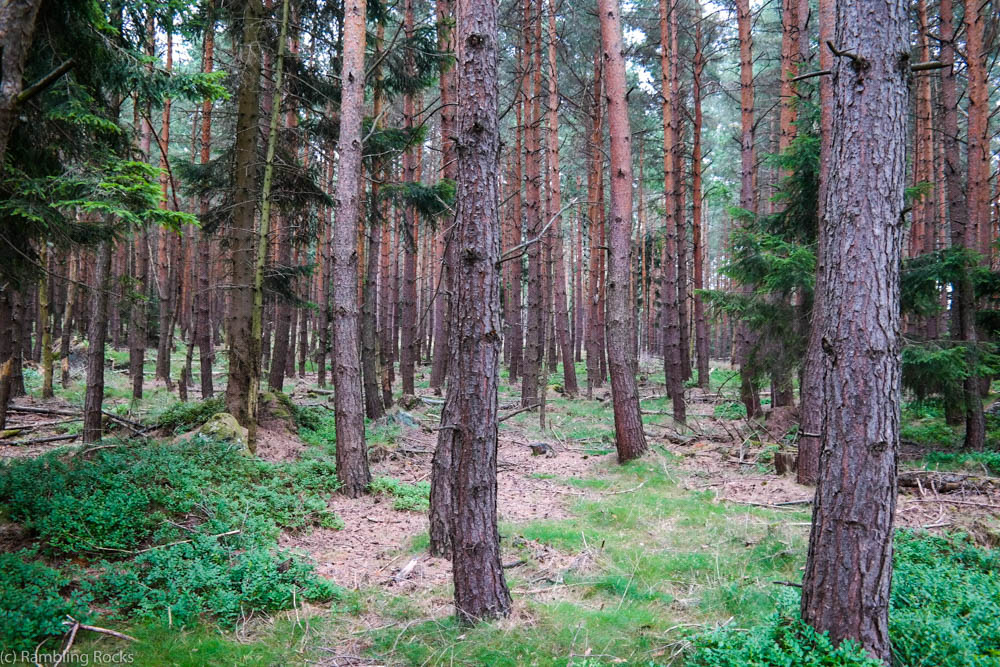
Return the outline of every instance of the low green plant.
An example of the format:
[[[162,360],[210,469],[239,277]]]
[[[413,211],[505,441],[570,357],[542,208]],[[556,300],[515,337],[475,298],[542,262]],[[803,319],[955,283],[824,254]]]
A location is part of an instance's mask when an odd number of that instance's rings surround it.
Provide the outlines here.
[[[980,473],[985,471],[992,475],[1000,475],[1000,451],[985,451],[951,452],[933,451],[927,453],[923,458],[923,463],[927,468],[942,470],[968,470]]]
[[[158,416],[156,423],[162,428],[174,433],[181,433],[189,431],[205,423],[214,415],[225,411],[225,405],[222,396],[195,402],[178,402],[171,405]]]
[[[1000,663],[1000,552],[976,547],[964,535],[936,536],[927,533],[904,530],[896,533],[894,571],[890,617],[890,635],[898,664],[913,667],[995,667]]]
[[[393,509],[420,512],[426,512],[429,508],[430,482],[418,482],[414,484],[406,483],[392,477],[379,477],[372,481],[369,488],[373,493],[389,496],[393,498]]]
[[[713,412],[714,417],[722,419],[733,420],[738,420],[746,417],[746,407],[740,402],[732,401],[718,404],[714,407]]]
[[[65,634],[66,630],[64,623],[68,614],[85,623],[90,615],[88,611],[89,595],[75,589],[64,596],[60,593],[71,585],[70,577],[36,560],[38,555],[36,548],[10,553],[0,553],[0,647],[13,652],[33,650],[41,640]]]
[[[149,551],[132,560],[105,565],[107,571],[88,587],[95,598],[114,607],[117,617],[167,621],[181,627],[192,626],[205,613],[227,628],[233,628],[249,611],[268,612],[291,608],[293,603],[329,601],[339,594],[338,589],[328,581],[314,575],[312,566],[289,554],[256,545],[238,535],[222,537],[200,535],[188,542]]]
[[[870,657],[860,646],[848,639],[835,648],[827,633],[819,633],[801,620],[791,604],[785,612],[774,615],[768,623],[746,631],[733,628],[725,628],[697,636],[694,641],[693,653],[685,663],[687,667],[883,667],[883,663]]]

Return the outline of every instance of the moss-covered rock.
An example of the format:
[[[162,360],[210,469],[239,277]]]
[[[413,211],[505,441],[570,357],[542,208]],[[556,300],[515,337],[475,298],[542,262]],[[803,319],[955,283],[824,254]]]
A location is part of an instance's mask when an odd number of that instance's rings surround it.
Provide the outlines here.
[[[267,418],[292,422],[294,422],[296,409],[290,398],[285,394],[281,392],[264,392],[260,394],[259,405],[262,417],[266,415]]]
[[[248,429],[241,426],[232,414],[223,412],[214,415],[195,431],[180,436],[177,441],[186,440],[200,434],[219,442],[232,442],[239,445],[249,453],[248,442]]]

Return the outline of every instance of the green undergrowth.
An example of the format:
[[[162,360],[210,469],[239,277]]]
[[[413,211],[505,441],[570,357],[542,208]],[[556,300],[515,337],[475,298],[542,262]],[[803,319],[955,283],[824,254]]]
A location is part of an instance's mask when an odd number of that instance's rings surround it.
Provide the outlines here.
[[[798,617],[798,591],[773,582],[800,580],[807,546],[809,512],[738,506],[718,501],[712,492],[685,491],[669,458],[656,452],[642,460],[601,470],[595,478],[555,478],[569,489],[585,489],[591,494],[572,503],[572,518],[500,525],[505,561],[535,561],[539,544],[556,550],[575,566],[540,576],[519,568],[506,571],[518,611],[518,620],[463,627],[450,618],[426,620],[419,608],[399,602],[395,625],[371,633],[371,655],[378,660],[407,664],[574,665],[686,665],[690,667],[874,667],[879,664],[850,642],[834,647],[826,636],[807,627]],[[902,530],[897,534],[891,628],[899,667],[1000,665],[1000,582],[997,552],[975,547],[963,536],[936,537]],[[427,546],[423,538],[414,549]]]
[[[373,493],[390,497],[393,501],[393,509],[402,510],[418,512],[427,512],[429,508],[430,483],[425,481],[410,484],[391,477],[380,477],[372,481],[368,489]]]
[[[0,517],[20,525],[30,538],[31,547],[6,556],[2,593],[4,610],[17,609],[20,617],[0,614],[0,645],[36,643],[45,637],[60,633],[63,608],[50,592],[57,591],[66,604],[103,610],[101,616],[114,621],[164,621],[183,628],[208,615],[225,627],[233,627],[244,615],[289,608],[294,600],[328,600],[338,592],[328,583],[314,575],[310,565],[276,548],[279,531],[342,526],[341,519],[326,506],[337,485],[333,463],[313,458],[292,463],[269,463],[245,455],[238,447],[198,437],[179,443],[148,441],[123,442],[87,453],[57,452],[0,466]],[[17,585],[34,569],[55,583],[47,587],[49,594]]]

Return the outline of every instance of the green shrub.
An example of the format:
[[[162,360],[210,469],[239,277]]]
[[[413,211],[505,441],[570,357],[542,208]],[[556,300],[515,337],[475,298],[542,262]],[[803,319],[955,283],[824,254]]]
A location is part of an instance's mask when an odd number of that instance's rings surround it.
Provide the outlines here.
[[[951,470],[966,469],[982,474],[984,467],[991,475],[1000,475],[1000,451],[952,452],[933,451],[926,454],[923,459],[927,466],[934,469]]]
[[[394,498],[393,508],[397,510],[406,510],[420,512],[427,512],[429,507],[430,482],[419,482],[413,485],[390,477],[379,477],[370,484],[369,488],[373,493],[386,495]]]
[[[723,419],[734,420],[742,419],[746,417],[746,407],[740,402],[733,401],[716,405],[713,410],[714,417]]]
[[[159,426],[174,433],[181,433],[189,431],[205,423],[214,415],[225,411],[224,399],[220,396],[196,402],[178,402],[173,404],[160,414],[156,421]]]
[[[84,622],[88,619],[88,596],[80,591],[72,591],[64,598],[60,593],[70,585],[70,579],[56,570],[36,561],[37,551],[32,549],[11,553],[0,553],[0,647],[9,651],[29,651],[35,648],[42,639],[64,635],[67,630],[63,624],[68,614]]]
[[[890,634],[899,664],[911,667],[983,667],[1000,665],[1000,552],[977,548],[970,543],[967,537],[958,535],[943,537],[909,531],[899,531],[896,536]]]
[[[326,601],[338,596],[338,589],[326,580],[315,576],[310,565],[287,554],[256,546],[239,535],[230,537],[197,536],[192,542],[151,550],[130,561],[107,565],[107,572],[88,587],[96,598],[115,607],[118,616],[129,616],[145,620],[167,620],[181,627],[193,625],[204,614],[208,614],[221,624],[231,628],[250,611],[267,612],[291,608],[293,603]]]
[[[883,663],[872,658],[856,644],[850,641],[842,642],[836,649],[826,633],[819,633],[799,619],[797,613],[790,612],[777,614],[767,623],[747,631],[726,628],[698,636],[695,640],[693,654],[686,663],[687,667],[883,667]]]

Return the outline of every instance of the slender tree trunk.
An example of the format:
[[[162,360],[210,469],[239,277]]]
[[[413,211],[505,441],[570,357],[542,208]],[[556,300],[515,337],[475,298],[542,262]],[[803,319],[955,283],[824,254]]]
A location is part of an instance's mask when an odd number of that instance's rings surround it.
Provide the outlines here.
[[[52,324],[50,313],[49,293],[50,281],[48,267],[49,252],[47,243],[43,242],[40,247],[39,256],[39,264],[44,268],[39,281],[38,294],[39,306],[38,311],[41,348],[42,381],[41,398],[46,399],[53,397],[53,365],[52,342]]]
[[[510,342],[510,355],[509,378],[511,383],[515,382],[523,371],[524,331],[522,316],[523,306],[523,259],[519,257],[509,262],[511,269],[511,284],[509,330]],[[515,102],[516,125],[515,132],[513,213],[511,247],[518,247],[523,241],[522,229],[523,219],[522,192],[523,172],[522,168],[523,158],[522,138],[524,133],[523,119],[524,111],[523,97],[519,96]]]
[[[171,279],[171,254],[173,231],[164,227],[157,231],[156,280],[159,300],[158,339],[156,367],[156,377],[163,380],[168,390],[172,390],[173,384],[170,373],[171,363],[171,349],[174,307],[174,292]],[[160,153],[162,208],[167,209],[171,208],[169,197],[169,182],[167,158],[170,140],[171,99],[167,97],[164,101],[161,131],[158,141],[158,149]],[[172,70],[173,49],[172,24],[172,16],[168,13],[166,23],[163,27],[167,37],[165,68],[169,74]]]
[[[501,333],[499,264],[500,254],[500,229],[498,217],[498,169],[499,165],[497,4],[491,0],[464,0],[459,4],[457,21],[458,99],[464,100],[457,121],[458,151],[458,212],[453,238],[460,248],[454,268],[455,311],[449,338],[449,379],[438,448],[450,447],[455,474],[452,489],[453,576],[456,613],[464,624],[508,615],[512,606],[501,563],[496,509],[497,415]]]
[[[211,301],[212,289],[211,284],[212,260],[211,237],[205,233],[198,233],[197,289],[194,301],[196,309],[195,328],[196,332],[195,336],[199,349],[201,396],[203,400],[213,397],[214,391],[212,374],[214,357],[211,327]],[[201,164],[204,165],[211,161],[211,139],[212,101],[207,99],[202,102],[200,156]],[[203,57],[203,73],[212,73],[214,64],[214,17],[211,17],[205,31]],[[209,208],[208,198],[204,197],[201,202],[201,215],[207,215]],[[209,13],[214,10],[214,2],[209,1]]]
[[[70,250],[68,263],[69,265],[68,274],[66,303],[63,317],[60,346],[61,386],[65,389],[69,388],[70,376],[70,346],[72,333],[74,313],[76,309],[80,291],[77,283],[79,275],[79,257]],[[131,337],[133,328],[138,325],[134,318],[131,323],[129,332]],[[3,337],[2,320],[0,317],[0,341]],[[5,408],[4,402],[0,400],[0,408]],[[0,359],[5,358],[0,352]],[[0,308],[4,304],[0,303]]]
[[[579,391],[569,332],[569,318],[567,310],[565,255],[561,225],[561,211],[562,207],[559,158],[558,73],[556,61],[556,42],[555,5],[549,0],[548,31],[548,63],[549,73],[548,96],[548,162],[550,205],[550,215],[554,216],[551,232],[553,241],[554,279],[553,303],[556,334],[563,364],[564,390],[567,395],[575,396]]]
[[[449,245],[442,228],[435,236],[437,248],[436,254],[444,266],[440,268],[434,263],[433,271],[438,277],[437,290],[434,299],[434,341],[432,369],[430,380],[430,387],[436,395],[441,395],[447,372],[448,350],[447,340],[451,306],[449,277],[453,260]],[[454,181],[457,175],[457,165],[454,140],[456,104],[454,72],[451,66],[443,63],[439,71],[441,111],[440,119],[441,153],[441,174],[443,178]],[[454,53],[453,28],[447,24],[454,15],[455,0],[437,0],[439,50],[445,53]]]
[[[679,183],[676,144],[677,135],[675,114],[677,109],[674,98],[678,91],[674,87],[674,70],[677,66],[676,42],[671,33],[676,32],[675,23],[670,17],[677,12],[677,0],[660,0],[661,58],[661,81],[665,95],[662,105],[663,127],[663,152],[665,183],[665,235],[661,258],[661,322],[665,371],[666,392],[671,398],[674,419],[683,423],[686,418],[680,333],[680,313],[677,271],[679,265],[678,248],[677,188]]]
[[[361,320],[362,372],[364,390],[365,414],[371,420],[380,419],[384,414],[384,409],[378,375],[377,362],[378,358],[376,322],[377,280],[380,257],[380,242],[381,238],[378,211],[378,198],[377,185],[372,183],[371,214],[367,227],[368,251],[366,255],[366,270],[363,291]]]
[[[589,145],[588,192],[588,235],[589,263],[587,295],[586,352],[587,386],[587,397],[591,399],[594,389],[602,385],[600,366],[601,358],[603,354],[599,330],[600,322],[600,253],[604,251],[598,247],[601,245],[600,232],[600,222],[603,215],[603,205],[600,195],[602,179],[602,169],[603,161],[601,151],[603,139],[602,128],[602,97],[603,89],[600,50],[596,50],[594,60],[594,74],[591,121],[591,133]]]
[[[111,287],[111,269],[112,241],[104,240],[100,244],[97,252],[95,286],[91,301],[91,317],[88,332],[87,377],[83,416],[83,443],[99,442],[103,434],[102,421],[102,408],[104,392],[105,344],[107,333],[107,317],[108,297]]]
[[[340,130],[338,149],[340,158],[336,197],[337,219],[334,230],[333,327],[336,349],[333,371],[337,446],[336,451],[338,478],[346,495],[356,497],[362,494],[371,481],[368,463],[361,392],[361,372],[358,352],[357,257],[354,234],[360,211],[360,186],[365,72],[364,63],[366,22],[365,17],[366,6],[364,0],[347,0],[345,7],[345,33],[342,75],[343,87],[340,115]]]
[[[820,472],[802,594],[802,618],[837,643],[848,638],[858,641],[872,656],[889,664],[891,656],[888,621],[892,558],[893,521],[896,501],[896,457],[899,438],[901,378],[899,297],[903,236],[902,216],[906,173],[905,151],[910,71],[904,66],[909,60],[907,6],[902,0],[888,0],[877,4],[838,3],[834,44],[850,45],[854,55],[836,58],[833,67],[832,130],[830,176],[824,210],[825,257],[823,267],[823,311],[819,314],[824,354],[823,381],[825,397]],[[877,150],[882,159],[874,163],[869,159]]]
[[[606,99],[610,139],[611,205],[608,258],[607,347],[612,390],[618,460],[624,462],[641,456],[647,449],[640,412],[633,363],[629,358],[635,320],[632,307],[628,301],[631,253],[632,176],[631,136],[626,95],[625,55],[621,24],[619,0],[599,0],[599,12],[606,77]]]
[[[740,51],[741,127],[741,175],[740,208],[756,215],[755,181],[754,114],[754,91],[751,25],[752,17],[749,0],[736,0]],[[741,320],[736,327],[736,350],[737,362],[740,366],[741,384],[740,393],[749,418],[758,417],[761,413],[759,394],[756,382],[757,370],[752,360],[754,343],[754,338],[747,324]],[[749,286],[744,286],[744,292],[748,294]]]
[[[320,387],[326,387],[326,375],[327,357],[331,350],[330,337],[330,295],[329,291],[331,268],[330,238],[333,221],[333,213],[331,208],[326,208],[320,216],[318,233],[319,277],[320,282],[319,287],[318,348],[317,353],[318,377],[317,381]],[[332,149],[326,165],[326,175],[327,191],[331,191],[333,187],[333,164],[332,157]]]
[[[523,360],[522,377],[521,406],[528,407],[539,402],[539,382],[544,346],[542,245],[541,196],[541,157],[539,137],[540,117],[540,73],[535,63],[535,54],[540,52],[540,47],[535,40],[535,22],[540,20],[540,4],[537,8],[530,0],[524,0],[524,63],[531,73],[530,96],[525,100],[526,178],[525,194],[527,242],[532,243],[528,248],[528,284],[526,310],[526,341]]]
[[[967,1],[964,16],[968,86],[968,124],[967,183],[966,187],[968,226],[966,230],[966,246],[982,254],[985,266],[991,265],[993,235],[990,226],[990,188],[991,156],[989,126],[990,106],[987,73],[987,50],[985,40],[985,21],[984,10],[986,3],[979,0]]]
[[[402,293],[400,300],[401,329],[402,337],[400,348],[400,374],[402,378],[402,393],[411,395],[415,393],[414,384],[415,365],[417,360],[417,309],[416,266],[418,223],[414,207],[406,204],[404,212],[404,263]],[[403,157],[403,182],[416,182],[417,157],[415,147],[408,147]],[[415,126],[415,104],[413,94],[407,93],[404,97],[404,128],[411,131]],[[404,22],[407,39],[412,39],[414,28],[413,0],[404,0],[405,14]],[[414,55],[407,50],[406,59],[406,70],[412,76],[414,71]]]
[[[705,62],[701,25],[700,1],[697,5],[697,21],[695,31],[695,53],[693,67],[693,96],[694,112],[692,132],[692,159],[691,163],[692,185],[693,261],[693,306],[695,326],[695,344],[698,387],[708,390],[710,381],[708,331],[702,298],[700,292],[704,287],[704,259],[705,249],[702,226],[702,156],[701,139],[703,119],[702,110],[702,77],[704,72]]]
[[[801,484],[816,484],[819,479],[820,448],[823,428],[823,410],[825,399],[823,380],[824,355],[822,345],[822,330],[820,326],[820,314],[824,309],[823,300],[825,291],[823,266],[825,254],[824,210],[829,180],[829,170],[832,130],[832,83],[829,76],[821,76],[819,85],[821,113],[819,187],[818,206],[819,228],[817,238],[817,273],[811,317],[809,341],[800,390],[800,406],[801,418],[797,465],[797,481]],[[833,28],[836,11],[836,0],[819,0],[818,13],[820,44],[825,45],[833,39]],[[820,69],[831,70],[833,57],[829,48],[819,48]]]

